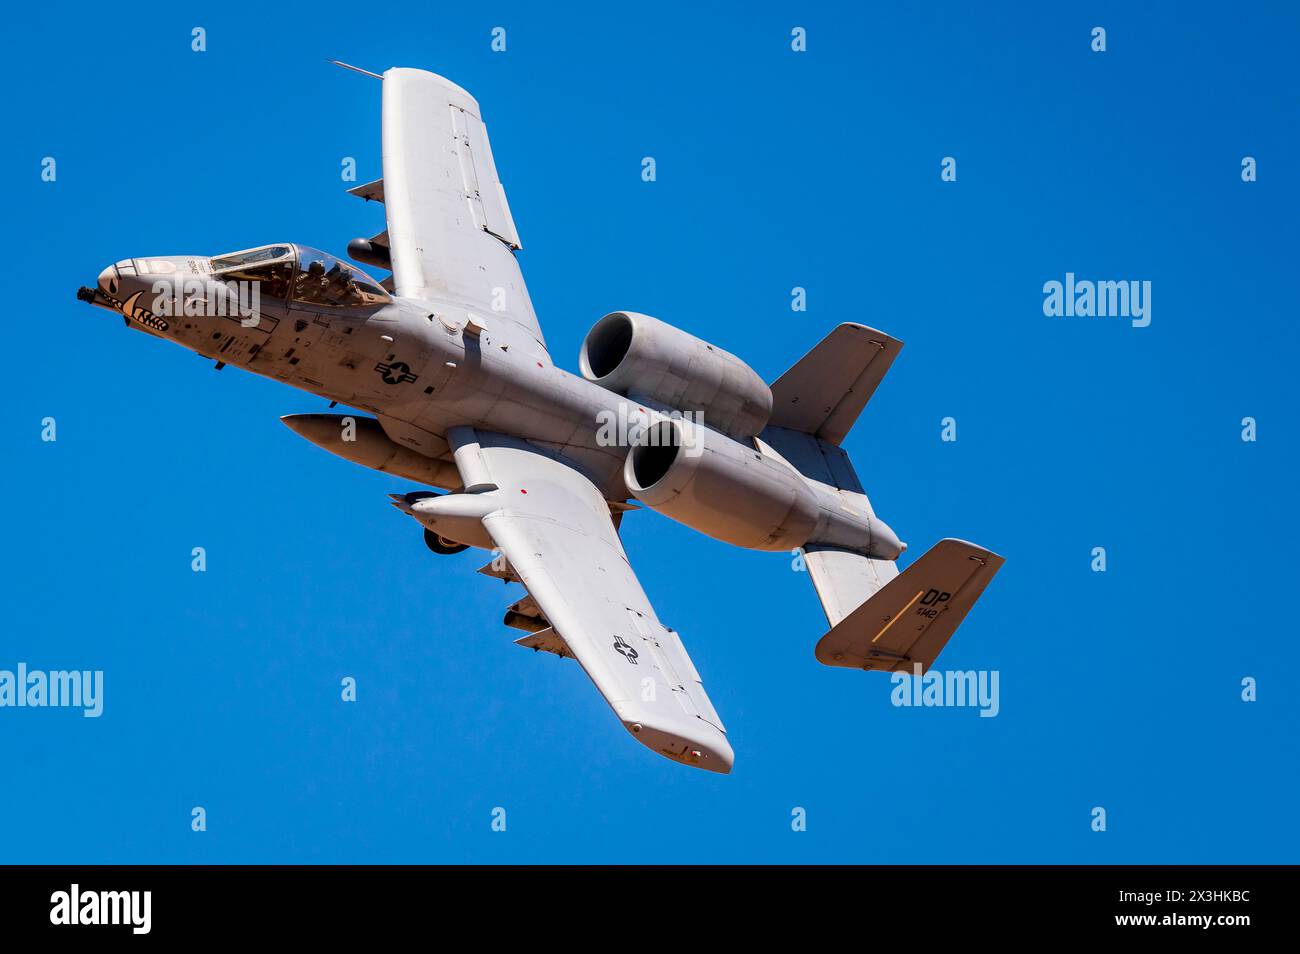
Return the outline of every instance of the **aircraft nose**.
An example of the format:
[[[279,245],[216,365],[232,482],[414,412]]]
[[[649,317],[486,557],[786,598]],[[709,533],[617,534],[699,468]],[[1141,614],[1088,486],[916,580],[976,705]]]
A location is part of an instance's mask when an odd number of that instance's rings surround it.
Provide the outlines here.
[[[117,292],[119,276],[116,265],[111,265],[102,271],[98,277],[97,283],[100,290],[106,295],[110,297],[115,297]]]
[[[122,260],[104,269],[100,274],[97,281],[100,290],[107,296],[114,299],[119,298],[119,291],[123,277],[134,277],[136,273],[133,260]]]

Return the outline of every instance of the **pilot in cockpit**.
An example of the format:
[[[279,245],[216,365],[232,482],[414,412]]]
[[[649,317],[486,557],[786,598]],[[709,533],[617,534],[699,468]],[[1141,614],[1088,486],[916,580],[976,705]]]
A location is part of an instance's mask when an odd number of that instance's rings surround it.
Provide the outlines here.
[[[265,247],[218,257],[210,260],[214,273],[225,279],[238,279],[261,282],[263,296],[275,300],[289,300],[305,304],[333,307],[360,307],[381,305],[390,300],[388,294],[363,272],[346,263],[313,249],[283,245]]]

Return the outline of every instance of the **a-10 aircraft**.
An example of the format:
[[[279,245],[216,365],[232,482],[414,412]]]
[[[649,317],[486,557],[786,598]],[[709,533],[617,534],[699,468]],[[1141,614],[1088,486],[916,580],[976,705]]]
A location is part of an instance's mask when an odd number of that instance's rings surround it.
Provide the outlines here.
[[[387,229],[348,245],[350,258],[392,272],[383,282],[325,253],[287,242],[218,256],[180,255],[125,259],[107,267],[78,297],[124,316],[127,326],[179,344],[224,365],[233,365],[375,415],[298,414],[282,418],[296,433],[349,460],[428,487],[392,499],[422,526],[430,550],[449,554],[473,547],[500,553],[478,572],[523,584],[528,594],[507,609],[504,624],[525,632],[519,645],[576,659],[634,739],[670,759],[719,773],[731,771],[734,749],[677,632],[661,623],[627,559],[618,532],[623,513],[642,505],[724,542],[788,554],[799,547],[831,627],[816,645],[816,659],[829,666],[908,673],[927,670],[1004,560],[971,542],[943,539],[900,574],[895,562],[906,547],[874,512],[841,443],[902,347],[901,341],[858,323],[843,323],[770,386],[740,359],[662,321],[626,310],[609,313],[594,325],[581,348],[579,377],[553,364],[515,257],[521,243],[497,174],[478,103],[462,88],[431,72],[393,67],[382,79],[382,179],[348,191],[384,205]]]

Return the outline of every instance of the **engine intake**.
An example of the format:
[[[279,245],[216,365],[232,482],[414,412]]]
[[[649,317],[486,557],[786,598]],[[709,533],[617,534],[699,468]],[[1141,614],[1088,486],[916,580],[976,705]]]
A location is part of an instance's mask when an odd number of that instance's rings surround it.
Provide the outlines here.
[[[772,412],[772,393],[766,384],[751,368],[735,356],[653,317],[631,312],[613,312],[596,323],[585,338],[580,355],[580,370],[587,380],[630,398],[685,412],[699,412],[706,423],[730,436],[749,438],[761,433]]]

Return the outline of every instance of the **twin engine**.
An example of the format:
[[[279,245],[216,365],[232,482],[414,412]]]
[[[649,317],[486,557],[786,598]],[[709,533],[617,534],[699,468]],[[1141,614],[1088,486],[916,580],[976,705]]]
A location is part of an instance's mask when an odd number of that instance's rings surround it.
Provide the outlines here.
[[[634,442],[624,466],[624,480],[633,497],[666,516],[732,545],[761,550],[790,550],[812,542],[849,549],[879,559],[895,559],[903,548],[891,530],[876,518],[862,494],[842,495],[837,488],[809,480],[757,438],[771,417],[772,393],[760,377],[740,359],[655,318],[630,312],[616,312],[602,318],[586,336],[579,361],[585,379],[661,412]]]

